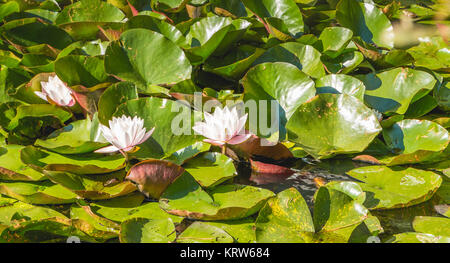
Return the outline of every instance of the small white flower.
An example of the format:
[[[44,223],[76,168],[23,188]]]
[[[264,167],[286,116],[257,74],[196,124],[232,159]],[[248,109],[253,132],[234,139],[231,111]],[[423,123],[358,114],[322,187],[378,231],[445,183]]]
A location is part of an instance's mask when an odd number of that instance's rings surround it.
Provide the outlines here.
[[[239,144],[247,140],[252,134],[243,134],[245,125],[247,118],[247,114],[241,117],[234,107],[231,111],[227,106],[223,109],[216,107],[213,115],[206,112],[204,114],[205,122],[196,122],[193,128],[194,131],[202,135],[208,139],[203,140],[214,145],[220,146],[226,144]]]
[[[60,106],[66,106],[70,107],[75,105],[75,100],[72,95],[72,90],[66,86],[66,84],[59,79],[58,76],[53,76],[55,77],[50,76],[47,82],[41,82],[42,92],[36,91],[35,90],[35,94],[44,100],[49,101],[49,99],[55,103]]]
[[[100,125],[100,128],[106,140],[113,144],[95,151],[97,153],[109,153],[119,151],[123,152],[127,152],[131,150],[136,146],[146,141],[152,134],[155,128],[151,129],[148,133],[144,127],[144,120],[136,116],[133,118],[124,115],[119,118],[113,117],[113,119],[109,121],[109,128],[103,125]]]

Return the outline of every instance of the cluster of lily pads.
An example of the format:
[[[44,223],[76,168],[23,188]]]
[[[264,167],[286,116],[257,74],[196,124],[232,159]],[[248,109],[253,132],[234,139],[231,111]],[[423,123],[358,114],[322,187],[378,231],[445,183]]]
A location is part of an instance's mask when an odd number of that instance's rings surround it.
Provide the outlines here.
[[[2,0],[0,8],[0,242],[65,242],[68,237],[75,236],[86,242],[251,242],[450,242],[450,166],[449,157],[450,97],[449,2],[437,0],[250,0]],[[268,114],[278,107],[276,139],[260,132],[237,134],[250,127],[246,117],[226,107],[210,114],[201,112],[194,102],[198,92],[203,104],[212,101],[223,105],[228,101],[268,102]],[[174,134],[173,121],[186,109],[191,133]],[[302,183],[307,176],[312,176],[312,194],[308,196]],[[206,117],[204,122],[193,121],[199,114]],[[285,186],[291,180],[301,184],[296,187]]]

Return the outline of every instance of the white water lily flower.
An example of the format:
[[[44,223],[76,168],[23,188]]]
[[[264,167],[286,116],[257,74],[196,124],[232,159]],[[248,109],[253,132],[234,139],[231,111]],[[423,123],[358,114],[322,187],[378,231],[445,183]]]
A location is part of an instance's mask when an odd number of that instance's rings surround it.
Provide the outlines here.
[[[152,134],[155,128],[154,128],[147,132],[144,126],[144,120],[136,116],[133,118],[124,115],[120,118],[114,117],[109,122],[109,128],[103,125],[100,125],[100,128],[105,139],[111,143],[112,145],[100,149],[95,151],[97,153],[110,153],[119,151],[123,152],[127,152],[131,150],[136,146],[146,141]]]
[[[205,122],[196,122],[193,128],[194,131],[202,135],[208,139],[203,140],[214,145],[221,146],[225,144],[239,144],[245,141],[250,138],[251,134],[243,134],[245,125],[247,118],[247,114],[240,116],[234,107],[231,111],[227,106],[223,109],[216,107],[214,112],[212,115],[204,111]]]
[[[66,106],[70,107],[75,105],[75,100],[72,95],[72,90],[66,86],[66,84],[59,79],[58,76],[53,76],[55,77],[50,76],[47,82],[41,82],[42,92],[36,91],[35,90],[35,94],[44,100],[49,101],[49,99],[55,103],[60,106]]]

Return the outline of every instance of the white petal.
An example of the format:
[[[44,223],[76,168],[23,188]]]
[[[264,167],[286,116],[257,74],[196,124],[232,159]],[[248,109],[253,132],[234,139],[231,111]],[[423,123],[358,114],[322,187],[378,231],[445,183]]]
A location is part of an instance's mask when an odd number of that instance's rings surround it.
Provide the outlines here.
[[[116,146],[112,145],[110,146],[104,147],[99,149],[93,152],[98,153],[111,153],[119,151],[119,150]]]

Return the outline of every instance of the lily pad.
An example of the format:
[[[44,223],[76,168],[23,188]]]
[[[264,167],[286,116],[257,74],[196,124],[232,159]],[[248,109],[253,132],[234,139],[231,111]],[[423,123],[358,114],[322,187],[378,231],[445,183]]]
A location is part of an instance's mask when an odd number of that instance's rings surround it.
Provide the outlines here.
[[[233,243],[233,238],[225,231],[218,227],[201,222],[194,222],[177,237],[177,243]]]
[[[92,153],[88,154],[70,155],[63,155],[39,149],[32,146],[28,146],[21,150],[21,160],[26,164],[38,171],[48,170],[49,171],[65,171],[77,174],[94,174],[107,173],[122,169],[124,166],[124,159],[122,155],[115,154],[117,155],[104,156]]]
[[[431,234],[437,236],[445,236],[450,237],[450,219],[441,217],[435,217],[419,216],[414,219],[413,223],[413,227],[416,232],[425,233]]]
[[[397,234],[393,236],[394,237],[386,241],[388,243],[450,243],[450,237],[440,236],[435,236],[431,234],[419,233],[411,232],[407,232],[405,233]]]
[[[73,122],[63,128],[52,133],[44,140],[40,139],[36,140],[35,145],[36,145],[61,154],[79,154],[88,153],[108,145],[104,138],[100,134],[98,119],[91,120],[88,118],[86,119]]]
[[[303,34],[304,30],[304,25],[302,13],[294,0],[264,0],[260,1],[256,0],[242,0],[243,4],[256,15],[261,19],[268,18],[274,18],[278,20],[278,21],[282,21],[282,25],[278,29],[282,28],[284,26],[288,29],[289,33],[292,37],[297,38]]]
[[[3,148],[0,148],[0,179],[4,180],[21,181],[38,181],[46,179],[45,175],[29,167],[21,161],[20,156],[20,151],[26,147],[17,145],[8,145]]]
[[[253,101],[262,108],[258,111],[266,110],[265,115],[267,116],[269,125],[264,123],[267,127],[271,127],[283,134],[285,133],[284,126],[300,105],[306,102],[315,95],[314,82],[305,74],[293,65],[287,63],[277,62],[275,63],[264,63],[256,66],[249,70],[242,80],[242,84],[244,87],[244,102]],[[250,123],[250,131],[261,136],[268,136],[267,131],[262,130],[261,124],[258,126],[254,123]],[[275,121],[274,118],[279,121],[279,127],[272,127]],[[258,131],[252,131],[252,126],[258,127]],[[277,105],[272,105],[274,100]],[[278,112],[278,117],[273,115]],[[261,105],[262,100],[266,103]]]
[[[123,243],[166,243],[174,241],[176,236],[175,228],[172,221],[169,219],[156,219],[138,218],[134,218],[126,221],[122,222],[120,232],[120,241]]]
[[[367,198],[364,205],[371,209],[389,209],[412,206],[427,201],[432,196],[442,183],[442,178],[437,174],[433,172],[420,170],[412,168],[392,168],[384,166],[368,166],[354,169],[348,172],[349,175],[363,182],[364,183],[358,183],[367,194]]]
[[[133,82],[140,88],[145,90],[148,85],[167,84],[173,84],[190,78],[192,68],[183,51],[174,43],[160,34],[146,29],[137,28],[128,30],[122,34],[119,41],[111,42],[106,51],[105,60],[105,67],[107,72],[125,80]]]
[[[256,213],[273,194],[271,191],[250,186],[238,185],[220,185],[207,192],[204,191],[191,175],[185,173],[174,181],[166,190],[161,197],[159,202],[162,209],[171,214],[188,217],[193,219],[212,220],[222,220],[241,219]]]
[[[369,43],[374,43],[379,46],[387,48],[392,48],[394,45],[394,30],[391,23],[384,13],[378,7],[371,3],[362,2],[351,0],[341,0],[336,8],[336,18],[341,25],[352,30],[354,34],[360,36],[365,41]]]
[[[188,173],[192,175],[201,186],[205,188],[210,188],[215,186],[223,182],[232,178],[236,175],[236,170],[232,159],[222,154],[218,153],[211,152],[207,152],[197,156],[190,160],[185,163],[183,167]]]
[[[291,188],[279,193],[276,197],[269,200],[259,213],[255,223],[256,227],[256,238],[258,242],[262,242],[305,243],[310,239],[315,230],[311,214],[306,202],[298,191],[293,188]]]
[[[289,140],[296,142],[307,152],[317,158],[324,158],[339,153],[362,152],[377,135],[381,131],[381,127],[374,113],[355,97],[344,94],[320,94],[298,108],[289,121],[286,126],[289,132]],[[347,135],[352,133],[352,137]]]
[[[2,194],[30,204],[58,204],[73,203],[76,199],[77,196],[68,190],[58,184],[54,184],[48,181],[42,182],[0,182],[0,193]]]
[[[97,215],[115,222],[122,222],[134,218],[161,219],[165,219],[170,218],[175,224],[179,224],[184,218],[169,214],[160,208],[158,202],[143,202],[144,198],[142,194],[136,192],[128,195],[117,197],[112,199],[93,202],[89,204],[91,211]],[[71,216],[73,219],[75,215],[83,217],[86,214],[83,209],[77,205],[73,205],[71,208]]]
[[[441,151],[445,149],[449,142],[449,135],[446,129],[433,122],[425,120],[416,120],[408,119],[398,122],[387,129],[383,130],[383,136],[388,146],[396,153],[411,154],[420,150],[433,151]]]
[[[394,113],[403,114],[407,111],[408,107],[418,93],[422,90],[429,91],[435,86],[436,82],[435,78],[430,74],[424,71],[416,70],[408,68],[396,68],[381,72],[376,75],[370,74],[363,76],[360,78],[366,86],[365,101],[369,106],[383,113]]]
[[[123,180],[125,173],[121,171],[117,173],[102,175],[78,175],[65,172],[44,172],[51,181],[64,187],[81,197],[92,200],[97,200],[108,199],[128,194],[135,191],[137,189],[135,185],[128,181],[124,181],[120,182],[119,180]]]
[[[269,49],[253,63],[255,65],[268,62],[284,62],[289,63],[295,66],[308,75],[314,78],[319,78],[325,75],[324,67],[321,61],[321,53],[312,46],[299,43],[295,42],[289,42],[280,44]]]
[[[365,86],[361,81],[353,77],[347,75],[341,74],[330,74],[320,78],[320,79],[316,80],[316,89],[318,94],[324,93],[343,94],[351,95],[357,98],[362,101],[364,101]]]
[[[124,103],[129,100],[136,99],[138,98],[137,90],[134,84],[130,82],[120,82],[115,84],[114,84],[107,88],[102,94],[98,102],[98,118],[100,122],[104,125],[108,125],[108,121],[111,120],[114,113],[117,109],[117,105]]]

